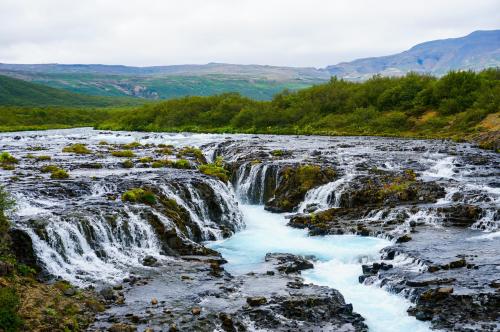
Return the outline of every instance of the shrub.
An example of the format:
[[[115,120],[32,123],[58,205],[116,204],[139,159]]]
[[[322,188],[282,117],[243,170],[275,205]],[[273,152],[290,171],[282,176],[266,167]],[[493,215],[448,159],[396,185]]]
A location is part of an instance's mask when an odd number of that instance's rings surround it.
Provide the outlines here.
[[[113,151],[112,154],[113,156],[118,157],[122,157],[131,158],[135,156],[134,152],[130,150],[121,150],[117,151]]]
[[[139,203],[149,204],[150,205],[156,203],[156,195],[152,192],[151,191],[140,188],[134,188],[125,192],[122,196],[122,201],[126,202]]]
[[[87,148],[85,144],[77,143],[78,144],[74,144],[64,147],[62,151],[65,152],[69,153],[82,154],[90,154],[93,152]]]
[[[13,332],[18,330],[21,326],[22,322],[17,312],[20,303],[19,298],[15,291],[11,289],[3,286],[0,290],[0,330],[3,330],[7,332]]]
[[[153,161],[153,158],[151,157],[143,157],[139,159],[139,162],[144,163],[148,163]]]

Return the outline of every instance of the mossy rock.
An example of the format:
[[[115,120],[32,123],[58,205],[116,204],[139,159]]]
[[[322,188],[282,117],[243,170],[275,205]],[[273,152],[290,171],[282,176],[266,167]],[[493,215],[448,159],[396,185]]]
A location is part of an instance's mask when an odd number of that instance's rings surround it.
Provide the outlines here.
[[[92,154],[92,152],[90,149],[89,150],[85,144],[77,143],[75,144],[74,144],[64,147],[62,151],[67,153],[84,154]]]
[[[332,181],[336,178],[336,173],[334,169],[330,167],[322,167],[318,165],[308,164],[296,166],[287,166],[280,171],[281,180],[274,193],[274,198],[266,203],[266,209],[277,212],[289,212],[296,208],[305,197],[307,191],[311,189]]]
[[[130,158],[135,157],[135,153],[133,151],[129,150],[119,150],[115,151],[112,151],[112,156],[116,157],[125,158]]]
[[[51,175],[51,179],[65,179],[69,178],[69,176],[68,172],[63,169],[58,169],[53,171],[52,171]]]
[[[198,168],[200,172],[206,175],[217,178],[218,179],[223,182],[228,182],[229,180],[229,172],[225,169],[223,161],[221,157],[218,157],[214,163],[204,164],[200,165]]]
[[[141,203],[151,205],[155,204],[157,200],[156,195],[151,191],[146,189],[138,188],[134,188],[125,192],[121,197],[123,202]]]

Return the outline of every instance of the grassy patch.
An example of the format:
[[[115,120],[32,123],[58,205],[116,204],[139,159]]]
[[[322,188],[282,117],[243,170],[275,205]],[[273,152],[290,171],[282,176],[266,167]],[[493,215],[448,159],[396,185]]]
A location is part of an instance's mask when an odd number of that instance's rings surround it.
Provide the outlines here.
[[[151,191],[140,188],[134,188],[125,192],[122,196],[122,201],[127,202],[138,203],[142,203],[151,205],[156,203],[156,195],[152,192]]]
[[[229,173],[224,167],[223,159],[221,157],[217,157],[216,161],[213,163],[203,164],[198,167],[199,171],[206,175],[214,177],[224,182],[228,182],[229,180]]]
[[[92,154],[92,152],[90,149],[89,150],[85,144],[77,143],[78,144],[74,144],[64,147],[62,151],[67,153],[84,154]]]
[[[112,152],[112,156],[118,157],[122,157],[131,158],[135,156],[135,153],[131,150],[117,150],[119,151],[114,151]]]

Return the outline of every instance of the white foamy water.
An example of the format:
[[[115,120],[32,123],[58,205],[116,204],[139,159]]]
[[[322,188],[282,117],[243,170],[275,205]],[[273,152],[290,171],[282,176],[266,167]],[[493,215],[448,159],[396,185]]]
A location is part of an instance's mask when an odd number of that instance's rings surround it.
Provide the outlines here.
[[[289,253],[303,255],[314,255],[319,261],[315,263],[315,269],[303,271],[303,275],[307,281],[315,284],[328,286],[339,290],[344,296],[347,302],[353,304],[354,310],[364,316],[371,331],[380,332],[421,332],[430,330],[428,324],[419,321],[407,315],[406,311],[410,305],[409,301],[398,295],[392,294],[379,287],[363,285],[358,282],[358,276],[362,274],[361,263],[378,259],[380,250],[391,243],[387,240],[376,238],[345,235],[339,236],[310,237],[305,230],[294,229],[286,226],[287,221],[282,214],[275,214],[265,211],[262,206],[254,205],[240,205],[247,228],[226,240],[209,243],[209,246],[221,252],[228,263],[225,267],[230,272],[235,274],[248,272],[259,268],[259,264],[263,262],[265,254],[271,252]]]

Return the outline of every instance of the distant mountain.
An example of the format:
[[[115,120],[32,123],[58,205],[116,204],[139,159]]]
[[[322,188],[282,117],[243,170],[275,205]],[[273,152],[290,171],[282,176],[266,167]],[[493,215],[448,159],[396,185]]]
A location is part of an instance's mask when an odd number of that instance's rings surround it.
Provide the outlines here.
[[[83,65],[37,64],[32,65],[16,64],[0,64],[0,73],[13,77],[71,91],[90,95],[113,96],[128,96],[151,99],[165,99],[193,95],[205,96],[227,92],[238,92],[246,96],[261,100],[271,99],[273,95],[285,89],[296,90],[329,80],[330,74],[326,71],[313,68],[299,68],[252,65],[242,65],[211,63],[204,65],[187,65],[144,67],[134,67],[114,65]]]
[[[500,66],[500,29],[490,31],[476,31],[464,37],[431,41],[419,44],[404,52],[393,55],[360,59],[331,66],[326,68],[331,75],[351,80],[365,80],[376,74],[387,76],[399,76],[411,71],[430,74],[440,76],[451,70],[480,70],[486,68]]]
[[[128,105],[138,105],[141,101],[137,99],[125,98],[89,96],[70,92],[45,86],[44,85],[32,83],[6,76],[0,75],[0,106],[34,106],[38,107],[51,106],[80,107],[80,106],[91,107],[121,106]]]
[[[260,100],[268,100],[284,89],[297,90],[328,81],[333,76],[356,81],[366,80],[376,74],[391,76],[399,76],[412,71],[440,76],[451,70],[479,70],[484,68],[500,66],[500,30],[492,31],[476,31],[466,37],[432,41],[417,45],[407,51],[394,55],[362,59],[330,66],[324,69],[214,63],[202,65],[187,65],[136,67],[118,65],[82,64],[0,64],[0,74],[81,94],[101,96],[125,96],[149,99],[166,99],[192,95],[204,96],[230,92],[238,92],[245,96]]]

